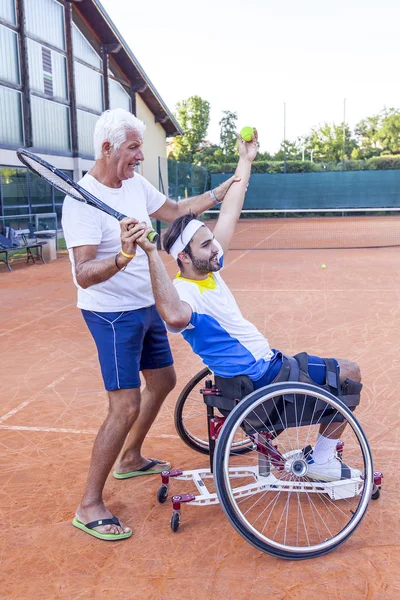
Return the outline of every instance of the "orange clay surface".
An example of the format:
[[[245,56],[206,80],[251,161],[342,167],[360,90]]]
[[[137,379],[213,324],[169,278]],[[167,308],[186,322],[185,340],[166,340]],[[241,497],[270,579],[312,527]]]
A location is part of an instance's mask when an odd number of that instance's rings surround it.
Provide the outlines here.
[[[362,368],[364,388],[358,415],[373,449],[375,467],[385,474],[381,498],[371,504],[360,527],[341,548],[319,559],[296,562],[278,560],[253,548],[236,533],[218,506],[204,507],[183,506],[181,529],[175,534],[170,531],[171,501],[160,506],[156,499],[160,476],[118,481],[110,477],[105,487],[105,500],[110,509],[135,531],[132,538],[117,543],[103,542],[72,527],[71,520],[82,493],[95,434],[106,414],[107,398],[103,389],[94,343],[75,304],[75,294],[68,256],[60,253],[55,263],[28,265],[14,262],[11,274],[0,263],[0,349],[1,355],[0,416],[0,599],[124,599],[162,600],[243,599],[293,600],[321,598],[355,600],[400,598],[400,492],[399,483],[400,413],[399,384],[400,374],[400,249],[340,250],[230,252],[224,275],[244,314],[269,338],[271,346],[292,354],[304,350],[317,355],[354,359]],[[176,434],[172,420],[177,394],[202,365],[179,335],[171,339],[179,384],[166,401],[145,443],[145,455],[171,460],[174,467],[191,468],[206,466],[207,458],[187,448]],[[175,482],[170,491],[185,494],[186,482]],[[163,255],[171,276],[176,269],[171,259]]]

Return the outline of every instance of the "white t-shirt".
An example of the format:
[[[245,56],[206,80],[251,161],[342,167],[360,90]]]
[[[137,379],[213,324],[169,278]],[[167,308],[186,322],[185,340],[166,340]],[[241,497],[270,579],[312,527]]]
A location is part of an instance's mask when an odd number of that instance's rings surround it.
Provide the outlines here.
[[[137,247],[136,257],[130,262],[125,270],[119,272],[104,282],[82,289],[76,281],[73,248],[78,246],[97,245],[96,259],[100,260],[115,256],[121,250],[120,225],[116,219],[88,205],[66,196],[63,204],[62,217],[62,226],[72,265],[73,280],[78,290],[78,308],[106,312],[115,312],[133,310],[153,305],[154,301],[151,285],[147,255],[141,248]],[[84,188],[111,207],[126,215],[151,224],[149,216],[155,212],[164,204],[166,197],[157,190],[142,176],[136,173],[133,178],[123,181],[121,188],[110,188],[102,184],[89,174],[85,175],[79,183]]]
[[[273,353],[266,338],[261,334],[255,326],[244,318],[232,294],[222,278],[219,272],[209,273],[207,280],[189,280],[178,275],[174,281],[175,286],[181,300],[189,304],[192,309],[192,314],[190,322],[184,330],[179,330],[166,326],[171,333],[177,333],[181,332],[186,341],[190,344],[194,352],[200,356],[205,364],[217,375],[228,378],[238,375],[246,375],[255,381],[261,378],[267,370]],[[221,247],[215,239],[220,249],[219,256],[221,267],[223,266],[223,253]]]

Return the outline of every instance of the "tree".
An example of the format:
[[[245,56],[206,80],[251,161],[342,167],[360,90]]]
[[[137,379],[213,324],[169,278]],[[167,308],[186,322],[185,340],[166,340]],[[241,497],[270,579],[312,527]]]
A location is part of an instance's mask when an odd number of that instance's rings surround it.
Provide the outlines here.
[[[400,153],[400,110],[392,108],[382,111],[383,116],[381,128],[378,133],[378,138],[381,143],[383,149],[393,154]]]
[[[236,145],[237,139],[235,133],[237,129],[237,113],[225,110],[221,119],[219,122],[220,128],[220,140],[222,149],[225,156],[225,160],[228,162],[235,159],[235,155],[237,154]]]
[[[195,154],[206,136],[210,118],[210,105],[208,101],[204,100],[198,96],[192,96],[185,100],[177,103],[175,115],[180,125],[184,131],[184,135],[175,138],[172,158],[182,161],[192,162]]]
[[[215,158],[215,154],[218,150],[222,154],[222,150],[219,145],[212,144],[208,142],[201,145],[193,157],[193,162],[197,164],[211,164],[219,161]]]
[[[335,161],[337,162],[343,159],[343,148],[344,150],[344,158],[349,158],[352,152],[357,146],[356,140],[353,138],[352,133],[348,125],[343,123],[338,125],[334,124],[325,123],[317,129],[313,129],[307,139],[307,148],[309,152],[314,151],[314,160]],[[345,138],[343,141],[343,129]]]
[[[361,120],[355,127],[355,133],[363,156],[366,158],[380,153],[380,144],[379,133],[382,122],[382,114],[378,114]]]
[[[273,161],[283,161],[285,158],[285,149],[286,151],[286,160],[302,160],[302,147],[300,137],[295,141],[286,140],[281,142],[280,150],[273,156]]]

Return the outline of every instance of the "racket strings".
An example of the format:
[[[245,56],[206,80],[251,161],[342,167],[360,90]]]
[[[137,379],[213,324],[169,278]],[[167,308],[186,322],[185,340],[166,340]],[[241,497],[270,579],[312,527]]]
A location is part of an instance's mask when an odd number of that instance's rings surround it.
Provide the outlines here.
[[[79,191],[66,181],[56,174],[49,168],[33,160],[26,156],[24,156],[24,161],[30,169],[49,182],[60,191],[81,201],[86,201]]]

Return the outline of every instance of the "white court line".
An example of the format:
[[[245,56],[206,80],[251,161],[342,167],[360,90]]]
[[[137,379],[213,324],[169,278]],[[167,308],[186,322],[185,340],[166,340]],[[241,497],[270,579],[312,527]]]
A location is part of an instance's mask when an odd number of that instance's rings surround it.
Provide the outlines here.
[[[1,424],[12,416],[19,412],[31,403],[38,397],[46,390],[53,387],[58,384],[62,382],[67,376],[69,377],[73,372],[77,371],[82,367],[75,367],[56,380],[49,384],[44,388],[40,390],[33,396],[27,400],[23,402],[18,406],[7,413],[0,418],[0,424]]]
[[[56,433],[78,434],[93,435],[97,435],[98,430],[74,429],[62,428],[40,427],[19,426],[14,426],[0,425],[0,430],[19,431],[45,432]],[[156,434],[152,435],[147,435],[145,439],[179,439],[179,435],[167,434]]]
[[[268,239],[272,237],[287,226],[288,225],[284,225],[278,229],[274,232],[267,236],[263,239],[257,244],[250,249],[244,252],[231,262],[228,265],[224,266],[224,271],[231,266],[250,252],[252,251]]]
[[[4,337],[3,336],[12,334],[12,333],[37,322],[43,319],[53,315],[67,308],[72,307],[76,307],[76,303],[71,303],[53,311],[46,314],[31,321],[22,324],[12,329],[6,331],[0,334],[0,337]]]

